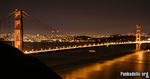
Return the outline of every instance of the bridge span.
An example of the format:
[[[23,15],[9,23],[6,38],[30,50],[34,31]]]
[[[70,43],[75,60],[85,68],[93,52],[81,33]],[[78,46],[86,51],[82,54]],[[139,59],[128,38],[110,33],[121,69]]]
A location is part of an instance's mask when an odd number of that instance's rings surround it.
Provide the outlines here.
[[[73,46],[64,47],[66,46],[62,47],[59,47],[61,48],[57,47],[53,49],[50,48],[48,49],[35,50],[33,49],[30,51],[26,51],[23,53],[28,54],[36,53],[45,52],[53,51],[64,50],[71,49],[84,48],[90,47],[103,46],[115,45],[128,44],[139,44],[138,40],[136,43],[136,41],[134,42],[120,42],[114,43],[116,42],[104,43],[92,44],[90,44],[86,45],[88,44],[83,45],[75,46],[77,45]],[[143,43],[150,43],[150,41],[141,41],[140,43],[142,44]]]

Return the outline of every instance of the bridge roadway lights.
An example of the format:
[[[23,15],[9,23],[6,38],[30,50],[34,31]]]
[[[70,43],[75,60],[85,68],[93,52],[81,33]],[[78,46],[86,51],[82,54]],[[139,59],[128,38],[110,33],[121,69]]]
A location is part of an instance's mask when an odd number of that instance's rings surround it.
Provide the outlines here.
[[[28,51],[23,52],[26,54],[35,53],[45,52],[50,51],[64,50],[69,49],[82,48],[90,47],[101,46],[113,45],[126,44],[137,44],[139,42],[134,41],[136,42],[126,42],[112,43],[107,43],[96,45],[94,46],[90,44],[86,46],[80,46],[82,45],[76,46],[76,45],[72,47],[69,46],[65,48],[65,46],[62,47],[64,48],[55,49],[57,48],[53,49],[50,49],[50,48],[46,50],[47,49],[43,50],[41,47],[41,50],[37,51],[38,50],[34,51],[34,50],[28,52]],[[150,43],[150,41],[141,41],[141,43]]]
[[[59,49],[57,46],[56,49]]]
[[[97,45],[95,44],[94,42],[93,46]]]

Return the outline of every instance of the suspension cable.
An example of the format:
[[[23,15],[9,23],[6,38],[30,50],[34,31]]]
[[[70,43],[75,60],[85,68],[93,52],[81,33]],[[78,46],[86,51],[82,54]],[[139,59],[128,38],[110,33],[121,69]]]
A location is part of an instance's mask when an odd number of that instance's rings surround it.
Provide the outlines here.
[[[42,26],[46,28],[47,28],[48,31],[50,31],[48,29],[52,29],[51,32],[54,33],[55,32],[56,33],[65,34],[63,33],[58,30],[57,30],[54,28],[44,23],[38,19],[36,17],[32,16],[26,12],[24,11],[22,11],[25,16],[29,17],[29,19],[37,23],[38,24],[44,25]]]

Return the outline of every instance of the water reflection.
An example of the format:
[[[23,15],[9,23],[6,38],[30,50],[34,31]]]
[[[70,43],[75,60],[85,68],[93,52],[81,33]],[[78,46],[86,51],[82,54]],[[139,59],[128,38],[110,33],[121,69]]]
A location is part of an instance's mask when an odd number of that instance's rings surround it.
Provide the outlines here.
[[[141,44],[139,43],[137,44],[136,45],[136,49],[137,51],[141,50]]]
[[[142,72],[143,71],[143,67],[144,63],[143,65],[144,61],[143,58],[144,54],[143,53],[139,53],[136,58],[137,58],[137,61],[135,62],[139,63],[135,65],[135,70],[139,71],[137,72]]]
[[[102,67],[101,66],[99,63],[98,63],[85,67],[75,70],[70,73],[64,74],[62,74],[63,79],[76,79],[80,78],[87,79],[88,78],[88,74],[94,71],[100,71]]]
[[[64,79],[110,79],[114,78],[117,79],[122,78],[124,77],[120,77],[120,72],[126,72],[124,71],[135,72],[143,72],[144,70],[144,66],[149,67],[148,64],[150,64],[149,59],[147,59],[148,63],[146,65],[145,62],[144,57],[145,52],[144,51],[140,51],[138,52],[134,52],[136,53],[126,55],[122,57],[114,59],[109,61],[105,61],[104,63],[98,63],[100,62],[93,64],[92,64],[88,66],[77,68],[76,68],[70,72],[66,73],[60,74],[63,78]],[[150,58],[150,54],[148,54],[149,56]],[[148,69],[147,71],[149,71]]]

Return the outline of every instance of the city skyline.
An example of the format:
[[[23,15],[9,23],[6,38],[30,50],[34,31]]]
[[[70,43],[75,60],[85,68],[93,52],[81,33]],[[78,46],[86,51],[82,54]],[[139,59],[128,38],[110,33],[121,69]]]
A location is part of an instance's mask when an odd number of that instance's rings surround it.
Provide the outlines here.
[[[139,24],[143,25],[144,32],[149,32],[150,26],[150,22],[149,24],[150,18],[150,11],[149,9],[150,5],[144,0],[139,0],[135,1],[131,0],[122,1],[118,0],[112,1],[89,1],[85,0],[79,1],[73,1],[75,0],[70,1],[66,0],[62,1],[56,0],[58,1],[50,1],[46,0],[40,1],[31,0],[33,1],[25,0],[21,0],[23,1],[16,0],[10,1],[4,0],[6,1],[2,1],[0,10],[1,10],[0,16],[5,15],[10,12],[14,10],[16,8],[22,8],[29,13],[48,25],[60,30],[61,31],[68,34],[81,34],[79,35],[96,34],[104,35],[111,34],[117,34],[131,32],[135,32],[135,24]],[[30,27],[25,27],[26,31],[30,31]],[[30,24],[25,24],[28,25]]]

